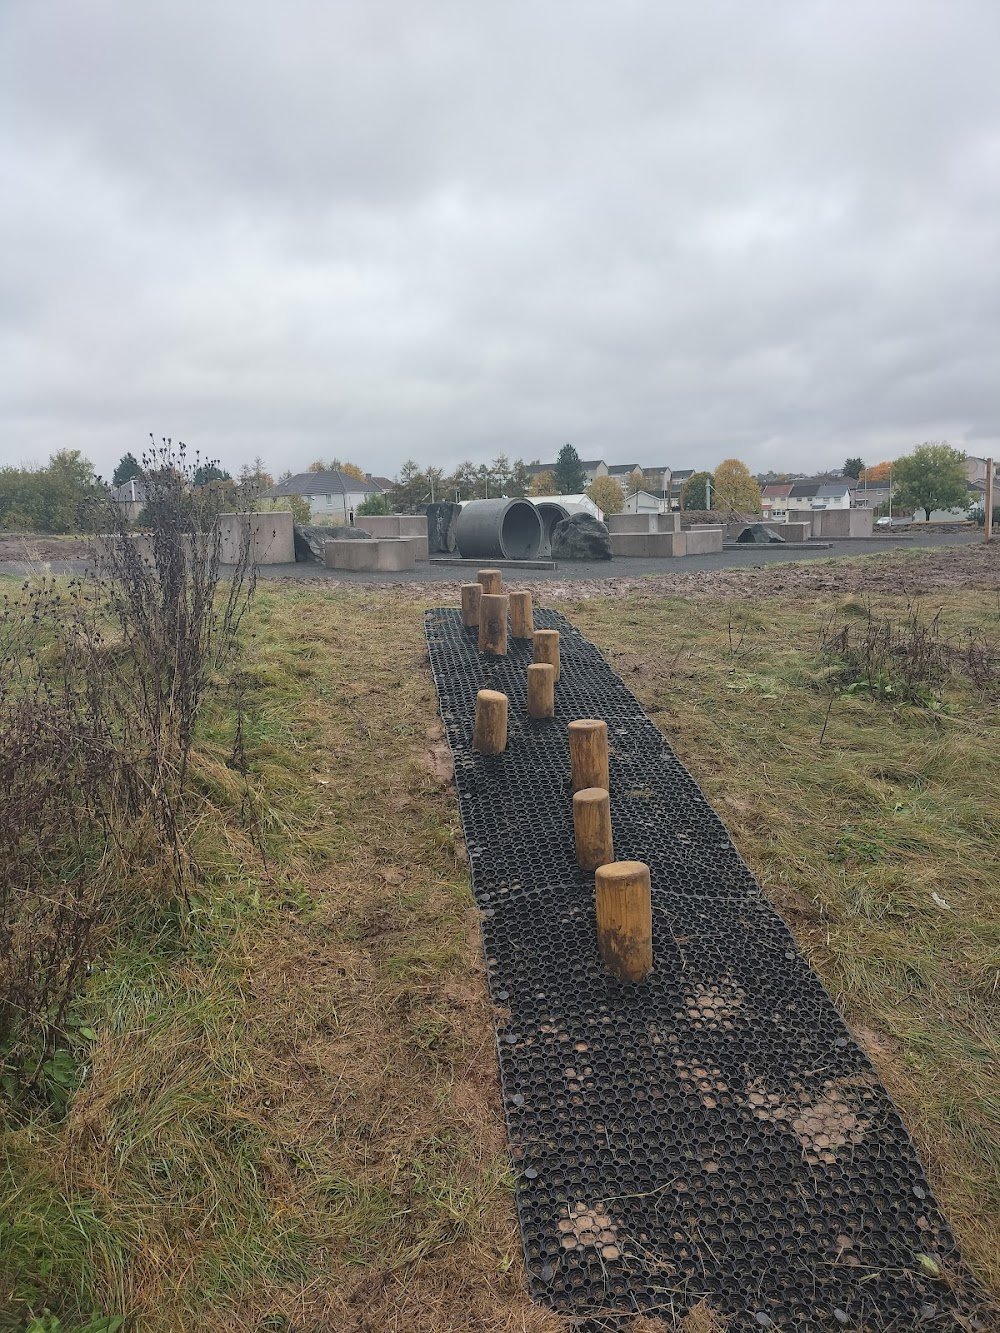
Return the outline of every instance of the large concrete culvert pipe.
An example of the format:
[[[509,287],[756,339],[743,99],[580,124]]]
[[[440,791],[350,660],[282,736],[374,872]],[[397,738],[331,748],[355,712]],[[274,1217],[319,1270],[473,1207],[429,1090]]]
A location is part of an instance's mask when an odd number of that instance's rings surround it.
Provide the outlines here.
[[[540,554],[548,558],[551,554],[551,546],[553,533],[558,522],[569,517],[569,512],[566,508],[554,501],[539,501],[534,503],[541,521],[543,533]]]
[[[463,558],[483,559],[532,560],[537,558],[543,541],[543,523],[534,505],[522,499],[498,499],[467,502],[463,507],[454,529],[456,543]]]

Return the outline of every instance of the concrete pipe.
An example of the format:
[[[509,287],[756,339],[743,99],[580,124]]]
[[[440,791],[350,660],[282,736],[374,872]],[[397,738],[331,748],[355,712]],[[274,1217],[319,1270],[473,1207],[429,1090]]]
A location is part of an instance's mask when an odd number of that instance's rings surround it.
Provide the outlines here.
[[[497,499],[491,500],[470,501],[464,505],[454,529],[457,546],[463,558],[486,560],[532,560],[538,557],[543,537],[543,524],[534,505],[522,499]]]
[[[542,526],[542,542],[540,548],[540,554],[547,558],[551,556],[551,545],[553,533],[558,522],[569,517],[569,511],[559,504],[553,501],[540,501],[535,504]]]

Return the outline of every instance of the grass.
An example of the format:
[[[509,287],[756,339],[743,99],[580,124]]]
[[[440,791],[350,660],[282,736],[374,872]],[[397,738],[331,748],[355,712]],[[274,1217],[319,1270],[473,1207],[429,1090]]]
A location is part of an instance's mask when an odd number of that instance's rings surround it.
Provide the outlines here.
[[[498,1092],[492,1026],[465,857],[423,646],[421,608],[402,596],[312,588],[267,587],[258,592],[242,674],[247,784],[233,761],[233,692],[220,680],[204,712],[193,762],[198,797],[188,835],[202,874],[187,922],[133,902],[107,932],[79,1014],[92,1033],[68,1110],[8,1123],[0,1144],[0,1329],[21,1333],[44,1308],[79,1333],[95,1313],[126,1316],[125,1330],[453,1330],[539,1333],[565,1325],[527,1302]],[[854,696],[836,698],[820,745],[830,695],[815,648],[821,617],[832,607],[774,600],[752,605],[643,599],[583,602],[565,609],[599,643],[695,773],[881,1071],[918,1143],[970,1261],[1000,1291],[1000,1151],[997,1130],[1000,945],[997,840],[1000,823],[990,781],[998,737],[995,702],[949,683],[938,712]],[[997,616],[986,594],[946,594],[934,601],[953,630]]]

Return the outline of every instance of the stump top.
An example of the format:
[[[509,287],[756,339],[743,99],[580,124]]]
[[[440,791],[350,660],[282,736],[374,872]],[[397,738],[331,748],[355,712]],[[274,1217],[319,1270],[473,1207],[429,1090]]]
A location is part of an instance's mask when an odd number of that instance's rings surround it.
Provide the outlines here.
[[[609,798],[609,794],[606,789],[600,787],[582,788],[573,794],[573,801],[583,803],[600,803]],[[623,862],[622,865],[637,865],[642,863]]]
[[[616,861],[598,868],[596,872],[598,878],[605,881],[632,881],[649,877],[649,868],[645,863],[634,861]]]
[[[483,689],[477,692],[477,700],[489,704],[507,703],[507,696],[503,693],[498,691],[487,689]]]
[[[599,719],[578,719],[568,723],[568,729],[578,731],[590,731],[602,728],[606,728],[607,723]]]

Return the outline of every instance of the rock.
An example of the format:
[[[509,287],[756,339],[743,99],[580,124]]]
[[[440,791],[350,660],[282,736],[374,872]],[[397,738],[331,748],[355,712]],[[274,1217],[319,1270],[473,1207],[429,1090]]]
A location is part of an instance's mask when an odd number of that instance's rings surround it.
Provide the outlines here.
[[[785,538],[771,528],[761,523],[752,523],[743,528],[736,538],[737,543],[769,544],[774,543],[784,543]]]
[[[551,542],[552,557],[556,560],[574,559],[579,560],[610,560],[612,556],[610,535],[605,524],[586,512],[578,512],[559,522],[553,532]]]
[[[295,524],[293,530],[296,562],[314,561],[324,564],[324,545],[326,541],[337,539],[370,539],[370,534],[362,529],[356,527],[340,526],[335,527],[303,525]]]
[[[456,542],[454,534],[454,528],[461,510],[461,505],[449,502],[434,502],[426,506],[429,552],[452,553],[456,550]]]

